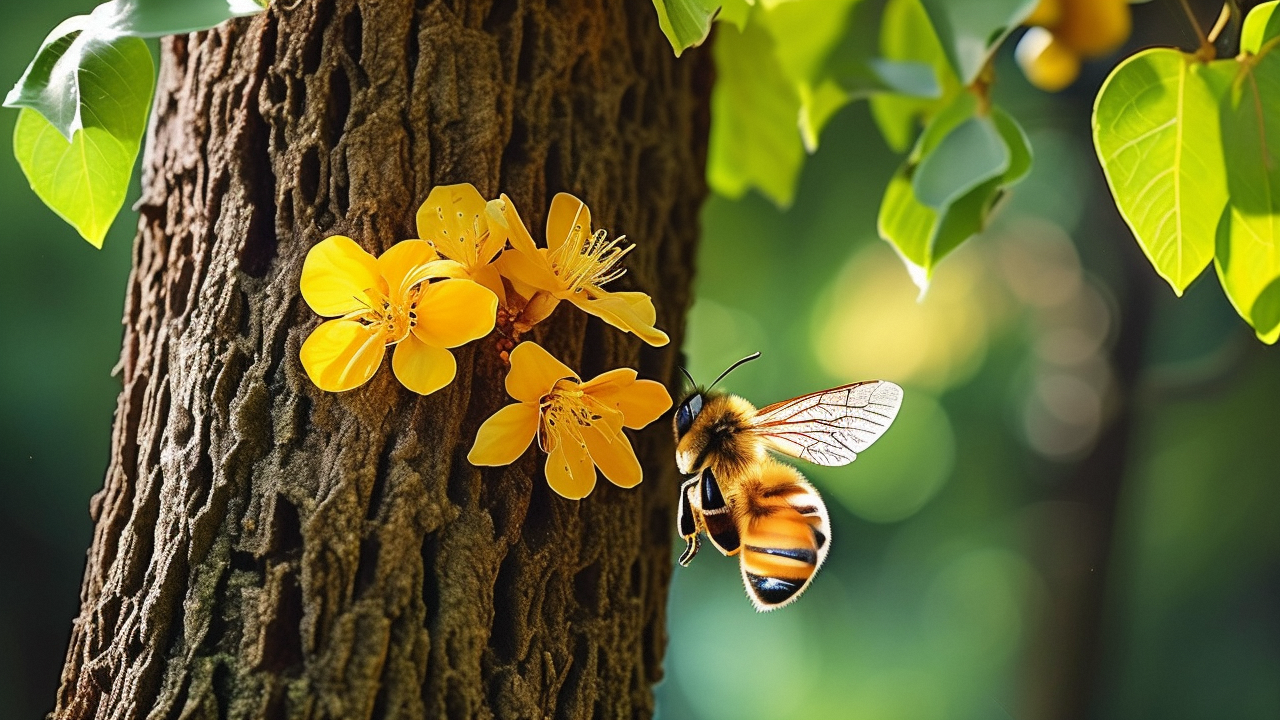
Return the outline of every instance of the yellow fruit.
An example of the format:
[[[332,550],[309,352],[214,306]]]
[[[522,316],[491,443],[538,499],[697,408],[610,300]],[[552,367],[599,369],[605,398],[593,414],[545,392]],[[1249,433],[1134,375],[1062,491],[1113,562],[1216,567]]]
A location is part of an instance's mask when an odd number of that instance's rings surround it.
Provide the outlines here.
[[[1127,39],[1131,30],[1131,16],[1127,0],[1062,0],[1062,11],[1059,23],[1051,27],[1058,40],[1073,50],[1078,57],[1091,58],[1105,55],[1120,47]]]
[[[1028,17],[1023,20],[1024,25],[1032,26],[1051,27],[1060,21],[1062,10],[1062,0],[1039,0],[1038,4]]]
[[[1022,37],[1015,50],[1015,59],[1029,81],[1037,87],[1048,92],[1057,92],[1069,86],[1078,76],[1080,69],[1080,59],[1073,50],[1058,40],[1054,34],[1041,27],[1032,27]]]

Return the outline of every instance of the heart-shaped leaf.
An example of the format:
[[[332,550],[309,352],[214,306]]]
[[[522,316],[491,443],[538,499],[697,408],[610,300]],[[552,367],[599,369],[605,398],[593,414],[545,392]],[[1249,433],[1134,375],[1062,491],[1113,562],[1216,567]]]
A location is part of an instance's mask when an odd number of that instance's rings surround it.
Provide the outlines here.
[[[113,0],[96,7],[92,13],[67,19],[48,35],[33,60],[5,100],[5,106],[23,109],[13,135],[15,155],[37,195],[97,247],[121,207],[140,144],[154,83],[154,71],[148,48],[139,38],[206,29],[228,18],[262,11],[256,0]]]
[[[1143,51],[1122,62],[1107,79],[1096,100],[1092,120],[1095,148],[1109,185],[1121,213],[1157,271],[1179,295],[1213,258],[1218,223],[1227,202],[1227,185],[1219,127],[1219,88],[1235,71],[1235,60],[1202,63],[1194,57],[1173,49],[1159,48]]]
[[[87,96],[105,100],[84,106],[83,123],[69,142],[48,120],[31,108],[22,108],[14,133],[14,154],[37,195],[96,247],[101,247],[105,234],[121,208],[145,128],[153,80],[152,58],[144,40],[123,36],[110,43],[100,44],[83,60],[82,83]]]

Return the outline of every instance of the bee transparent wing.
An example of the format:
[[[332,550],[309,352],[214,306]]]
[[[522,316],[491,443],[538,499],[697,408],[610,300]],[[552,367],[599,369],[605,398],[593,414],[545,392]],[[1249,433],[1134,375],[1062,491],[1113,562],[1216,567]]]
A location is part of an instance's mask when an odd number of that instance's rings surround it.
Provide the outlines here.
[[[838,466],[850,463],[885,432],[895,418],[902,402],[902,389],[895,384],[887,381],[867,381],[821,391],[765,407],[757,413],[752,430],[763,438],[771,449],[789,456],[827,466]]]
[[[740,567],[747,594],[758,611],[765,612],[782,607],[794,601],[806,589],[827,555],[830,535],[830,524],[826,508],[816,490],[808,483],[802,480],[769,488],[737,518],[741,540]]]

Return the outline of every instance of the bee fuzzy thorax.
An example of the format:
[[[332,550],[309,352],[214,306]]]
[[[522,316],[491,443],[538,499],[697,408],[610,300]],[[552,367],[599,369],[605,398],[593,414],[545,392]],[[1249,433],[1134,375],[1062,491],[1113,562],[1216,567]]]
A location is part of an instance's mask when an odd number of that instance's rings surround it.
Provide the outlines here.
[[[682,433],[679,426],[681,418],[677,416],[677,442],[676,453],[677,463],[682,473],[691,474],[709,466],[719,478],[738,477],[749,467],[764,457],[765,449],[760,439],[747,431],[751,428],[756,409],[751,403],[738,396],[726,394],[699,395],[690,397],[701,397],[700,410],[694,414],[688,427]]]

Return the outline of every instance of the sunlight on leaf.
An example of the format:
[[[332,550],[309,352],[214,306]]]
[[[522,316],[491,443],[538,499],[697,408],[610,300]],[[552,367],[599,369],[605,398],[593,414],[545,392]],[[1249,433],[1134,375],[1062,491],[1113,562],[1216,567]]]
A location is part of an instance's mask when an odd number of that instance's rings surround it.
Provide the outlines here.
[[[1218,222],[1228,198],[1215,88],[1223,85],[1221,78],[1234,75],[1235,61],[1198,62],[1194,57],[1172,49],[1150,49],[1128,58],[1113,71],[1097,97],[1092,120],[1095,148],[1118,208],[1155,268],[1179,296],[1212,259]]]
[[[90,14],[68,18],[48,35],[33,60],[3,103],[22,110],[14,132],[14,154],[37,195],[94,246],[100,247],[106,232],[121,207],[141,142],[154,85],[154,70],[149,49],[139,38],[204,30],[229,18],[263,11],[255,0],[113,0],[96,7]]]
[[[152,37],[206,29],[229,18],[258,12],[262,9],[250,0],[114,0],[98,6],[90,14],[72,17],[60,24],[46,37],[36,56],[4,101],[6,107],[33,109],[42,115],[69,141],[75,131],[83,127],[84,106],[103,98],[84,91],[84,74],[90,65],[111,71],[101,58],[122,37]]]
[[[1255,328],[1259,338],[1273,344],[1280,335],[1280,316],[1277,312],[1277,284],[1280,280],[1280,167],[1276,153],[1280,150],[1280,56],[1270,52],[1255,64],[1242,64],[1246,71],[1232,87],[1228,98],[1224,100],[1221,113],[1221,139],[1226,166],[1229,201],[1217,228],[1215,266],[1223,288],[1238,313]]]
[[[1258,53],[1266,41],[1280,34],[1280,16],[1275,13],[1276,8],[1280,5],[1280,1],[1273,0],[1270,2],[1262,3],[1251,10],[1244,21],[1241,34],[1240,46],[1241,52]]]
[[[14,131],[14,154],[37,195],[93,245],[100,248],[106,232],[122,206],[146,124],[154,72],[150,53],[144,41],[136,38],[120,38],[88,55],[80,72],[86,95],[100,100],[83,108],[83,127],[75,132],[70,143],[51,123],[33,109],[23,107]]]
[[[711,133],[708,163],[708,181],[716,192],[731,198],[741,197],[750,187],[756,187],[777,205],[786,206],[792,201],[796,181],[805,153],[797,126],[800,109],[800,98],[775,58],[772,38],[759,24],[751,23],[740,33],[727,26],[721,28],[714,47],[719,75],[712,94],[713,127]]]

